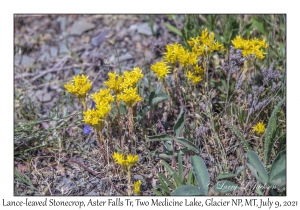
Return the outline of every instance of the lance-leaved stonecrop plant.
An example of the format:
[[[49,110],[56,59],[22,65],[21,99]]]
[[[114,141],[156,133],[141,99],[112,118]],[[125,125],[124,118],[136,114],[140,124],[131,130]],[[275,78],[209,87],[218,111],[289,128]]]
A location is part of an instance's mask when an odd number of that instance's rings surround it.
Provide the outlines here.
[[[268,44],[267,44],[266,40],[262,39],[258,39],[256,38],[248,40],[243,39],[241,36],[237,36],[233,41],[232,39],[232,43],[236,49],[241,49],[243,57],[253,54],[258,58],[262,59],[266,57],[263,55],[267,54],[262,50],[268,48]]]
[[[138,155],[136,155],[128,154],[126,158],[125,157],[123,154],[115,152],[113,156],[114,161],[121,166],[125,173],[126,171],[127,175],[128,182],[127,187],[128,187],[127,189],[128,195],[131,195],[131,188],[130,184],[131,180],[131,169],[138,161]],[[135,184],[134,187],[134,191],[136,191],[138,186],[138,184]]]
[[[72,80],[68,83],[64,85],[65,88],[69,93],[74,94],[83,105],[84,107],[85,110],[86,108],[86,97],[88,92],[91,88],[92,86],[92,82],[88,79],[88,75],[87,77],[83,75],[78,75],[75,77],[74,75],[73,80]]]

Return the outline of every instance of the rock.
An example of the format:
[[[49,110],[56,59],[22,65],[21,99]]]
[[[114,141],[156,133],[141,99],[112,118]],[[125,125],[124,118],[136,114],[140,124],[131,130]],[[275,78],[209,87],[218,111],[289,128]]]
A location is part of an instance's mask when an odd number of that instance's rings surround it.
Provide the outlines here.
[[[56,47],[50,47],[50,53],[52,57],[56,57],[58,54],[58,48]]]
[[[144,176],[139,175],[135,175],[133,176],[135,180],[141,180],[143,183],[145,181],[143,177]]]
[[[53,74],[49,73],[45,75],[44,78],[46,81],[50,81],[52,79],[52,75]]]
[[[41,90],[37,90],[39,91],[36,91],[35,96],[39,101],[40,102],[45,102],[43,103],[47,102],[50,102],[52,98],[50,94],[51,93],[45,93],[45,92]]]
[[[119,57],[119,62],[120,62],[132,59],[133,57],[128,51],[127,53]]]
[[[110,31],[107,29],[104,30],[104,31],[95,36],[91,39],[91,44],[96,47],[101,45],[106,39],[106,37],[109,33]]]
[[[144,23],[138,26],[138,33],[149,36],[150,36],[154,35],[152,33],[151,27],[150,29],[149,23],[145,22],[147,23]],[[158,27],[155,23],[153,26],[153,31],[156,32],[158,28]]]
[[[49,53],[48,52],[44,52],[38,59],[38,61],[42,62],[46,60],[49,60],[51,57]]]
[[[77,21],[73,24],[71,28],[70,35],[76,35],[81,36],[82,34],[83,33],[87,31],[95,28],[95,24],[88,22],[84,20],[81,20]]]
[[[61,42],[63,43],[60,43],[59,48],[59,54],[67,54],[69,51],[65,42]]]
[[[153,55],[151,51],[147,49],[144,51],[145,58],[149,61],[153,58]]]
[[[26,55],[23,55],[21,59],[21,66],[25,67],[29,67],[33,65],[35,61],[35,59]]]

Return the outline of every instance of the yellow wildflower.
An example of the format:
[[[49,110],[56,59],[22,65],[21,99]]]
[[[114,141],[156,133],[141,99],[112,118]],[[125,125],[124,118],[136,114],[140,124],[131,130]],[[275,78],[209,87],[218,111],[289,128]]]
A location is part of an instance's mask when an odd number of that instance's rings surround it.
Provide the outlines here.
[[[169,71],[170,67],[165,63],[167,62],[161,61],[160,62],[156,62],[156,63],[151,65],[150,69],[155,72],[159,79],[160,80],[164,79],[167,75],[167,74],[172,72]]]
[[[80,100],[85,98],[88,91],[91,89],[92,83],[88,78],[83,75],[77,75],[77,76],[72,78],[74,79],[69,83],[65,84],[64,86],[68,92],[72,93],[72,94],[76,95],[76,97]]]
[[[121,93],[117,95],[117,99],[118,101],[122,100],[128,107],[131,107],[142,100],[141,96],[137,93],[137,88],[128,88],[126,89]]]
[[[99,89],[101,90],[97,93],[95,93],[91,95],[93,99],[96,104],[96,105],[102,103],[100,102],[104,103],[108,103],[108,104],[114,101],[114,99],[112,95],[110,93],[110,89]]]
[[[262,59],[266,56],[263,55],[265,54],[262,49],[266,49],[268,46],[267,42],[263,39],[261,40],[256,38],[248,40],[246,40],[239,36],[237,36],[233,41],[232,39],[232,43],[236,49],[241,49],[243,57],[245,57],[252,54],[255,54],[256,57]]]
[[[209,53],[215,51],[224,51],[225,49],[223,45],[224,44],[219,44],[218,41],[215,40],[215,34],[212,32],[208,33],[207,29],[203,29],[205,30],[202,30],[201,36],[196,37],[189,40],[188,39],[188,43],[191,47],[193,52],[197,54],[197,56],[201,56],[207,53]]]
[[[114,73],[109,72],[108,75],[109,76],[109,80],[105,81],[104,84],[106,86],[113,90],[115,94],[117,94],[121,92],[122,90],[121,85],[123,81],[123,80],[122,76],[118,75],[114,72]]]
[[[202,79],[202,77],[200,76],[195,76],[191,71],[187,71],[187,74],[186,75],[189,80],[191,80],[194,85],[195,85],[201,81]]]
[[[183,46],[177,43],[173,44],[168,44],[166,47],[166,52],[163,54],[165,54],[164,59],[165,61],[170,63],[170,64],[174,66],[177,62],[179,60],[179,56],[181,55],[184,50]]]
[[[121,153],[114,152],[113,158],[116,163],[122,166],[124,170],[128,172],[132,167],[133,166],[138,162],[138,155],[130,155],[132,154],[127,155],[127,159],[124,158],[124,155],[120,154]]]
[[[252,127],[254,131],[255,131],[259,134],[263,133],[265,129],[265,124],[261,122],[258,123],[254,126]]]
[[[141,180],[139,180],[135,182],[134,185],[134,191],[138,196],[140,193],[140,187],[142,183]]]
[[[123,79],[123,81],[121,85],[121,88],[124,89],[131,87],[135,87],[139,80],[140,79],[144,77],[144,75],[142,73],[141,69],[138,67],[136,67],[132,70],[134,71],[131,71],[127,72],[129,71],[124,72]]]
[[[200,75],[201,77],[204,73],[204,68],[203,70],[202,66],[198,66],[198,64],[194,65],[193,68],[194,72]]]

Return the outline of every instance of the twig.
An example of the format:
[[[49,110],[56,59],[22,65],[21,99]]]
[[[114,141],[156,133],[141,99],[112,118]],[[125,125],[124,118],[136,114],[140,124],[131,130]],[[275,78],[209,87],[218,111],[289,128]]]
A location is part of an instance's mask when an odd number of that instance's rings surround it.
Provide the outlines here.
[[[49,153],[55,156],[59,156],[61,158],[65,161],[67,162],[74,163],[80,166],[97,177],[104,178],[104,177],[100,175],[100,173],[94,171],[89,168],[81,163],[77,161],[73,160],[70,159],[63,156],[61,156],[58,154],[54,152],[48,150],[44,148],[41,148],[44,152]],[[113,182],[109,179],[107,179],[108,181],[115,189],[116,190],[123,195],[126,195],[126,193],[113,184]]]
[[[33,77],[30,81],[32,83],[39,78],[47,74],[48,73],[49,73],[61,70],[66,62],[67,62],[69,57],[67,56],[66,56],[63,58],[50,69],[45,71],[41,71],[37,76]]]

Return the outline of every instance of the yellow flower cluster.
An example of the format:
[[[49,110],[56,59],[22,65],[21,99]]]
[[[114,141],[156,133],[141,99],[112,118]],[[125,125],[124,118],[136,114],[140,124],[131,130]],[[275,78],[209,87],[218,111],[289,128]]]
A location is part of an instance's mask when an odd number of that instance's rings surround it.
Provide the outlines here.
[[[258,123],[254,126],[252,127],[254,131],[255,131],[259,134],[263,133],[265,129],[265,124],[261,122]]]
[[[202,77],[200,76],[195,76],[192,72],[188,70],[186,76],[188,79],[189,80],[191,80],[194,85],[195,85],[201,81],[202,79]]]
[[[189,81],[190,79],[194,85],[195,85],[201,81],[204,71],[202,67],[198,65],[198,61],[199,61],[198,57],[205,55],[213,51],[224,51],[225,49],[223,45],[218,43],[215,39],[215,34],[212,32],[208,33],[207,29],[202,30],[202,35],[188,40],[188,43],[191,47],[192,51],[186,50],[182,45],[177,43],[173,44],[166,45],[166,51],[164,54],[164,60],[158,62],[154,64],[150,67],[157,75],[160,80],[165,78],[169,72],[170,67],[167,65],[169,64],[175,68],[177,63],[186,71],[186,75]]]
[[[141,180],[139,180],[135,182],[134,185],[134,191],[138,196],[140,193],[140,187],[142,183]]]
[[[130,171],[130,170],[132,167],[133,166],[138,162],[138,155],[133,155],[129,154],[127,155],[127,159],[125,159],[123,154],[115,152],[114,153],[113,158],[115,162],[123,167],[126,172]]]
[[[111,72],[108,73],[109,79],[109,80],[104,82],[104,85],[112,89],[116,95],[117,95],[123,91],[124,90],[131,87],[135,87],[137,83],[139,80],[140,79],[144,77],[140,68],[138,67],[137,67],[133,69],[133,71],[128,72],[124,72],[124,75],[122,76],[115,73],[111,73]]]
[[[237,36],[233,41],[232,39],[232,43],[236,49],[241,49],[242,51],[243,57],[245,57],[252,54],[255,54],[256,57],[262,59],[266,56],[263,55],[265,54],[262,49],[266,49],[268,46],[267,42],[263,39],[261,40],[256,38],[248,40],[246,40],[239,36]]]
[[[110,103],[114,101],[113,97],[110,93],[110,89],[102,89],[97,93],[92,94],[92,97],[95,103],[95,105],[96,109],[87,109],[89,110],[83,112],[84,117],[83,121],[98,130],[100,130],[103,128],[104,124],[105,117],[106,117],[111,109]]]
[[[85,99],[87,92],[91,89],[92,83],[88,78],[83,75],[77,75],[77,76],[72,78],[74,79],[69,83],[65,84],[64,86],[68,92],[72,93],[72,94],[76,95],[76,97],[80,100]]]
[[[159,79],[159,80],[163,80],[167,75],[167,74],[172,73],[168,70],[170,69],[170,65],[169,67],[166,62],[162,61],[158,61],[160,62],[156,62],[156,63],[151,65],[150,68],[151,70],[155,72]]]
[[[124,89],[123,92],[117,95],[117,100],[122,100],[127,106],[128,107],[133,107],[134,105],[142,100],[141,96],[137,93],[137,88],[126,88],[128,89]]]
[[[198,56],[200,56],[208,54],[211,52],[216,51],[223,51],[225,50],[224,45],[217,42],[219,41],[215,40],[215,36],[214,32],[212,32],[208,33],[207,29],[203,29],[205,30],[202,30],[201,36],[196,37],[189,40],[188,39],[188,44],[191,46],[192,50],[192,52],[196,54]]]
[[[197,54],[193,52],[190,52],[187,50],[181,45],[177,43],[173,44],[170,44],[166,46],[166,51],[165,53],[164,60],[174,66],[175,66],[178,61],[182,67],[186,67],[197,64],[198,62]]]

